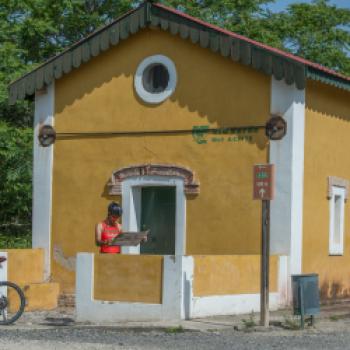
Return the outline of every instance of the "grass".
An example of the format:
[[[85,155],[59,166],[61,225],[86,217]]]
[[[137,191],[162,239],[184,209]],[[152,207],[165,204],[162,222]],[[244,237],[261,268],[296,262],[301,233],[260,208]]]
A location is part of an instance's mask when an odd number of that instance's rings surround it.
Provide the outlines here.
[[[253,310],[250,314],[248,319],[242,319],[242,322],[245,328],[245,329],[249,330],[252,329],[252,328],[257,326],[257,322],[256,324],[254,317],[255,317]]]
[[[185,331],[183,327],[180,325],[175,327],[170,327],[166,329],[165,330],[166,333],[170,334],[183,333]]]
[[[297,320],[294,318],[289,317],[291,316],[287,316],[285,315],[284,317],[283,328],[291,330],[299,330],[300,328],[300,323],[299,319]]]
[[[26,232],[16,233],[10,233],[6,232],[6,233],[1,232],[0,235],[0,249],[5,249],[26,248],[30,248],[32,243],[31,231],[24,231]]]

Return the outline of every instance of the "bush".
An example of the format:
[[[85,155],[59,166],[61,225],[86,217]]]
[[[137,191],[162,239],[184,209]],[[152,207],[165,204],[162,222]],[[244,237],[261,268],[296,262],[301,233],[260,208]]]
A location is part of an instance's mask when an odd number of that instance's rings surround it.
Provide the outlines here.
[[[32,138],[33,133],[31,128],[19,128],[10,126],[4,122],[0,122],[0,220],[0,248],[20,248],[30,246],[30,237],[32,202]]]

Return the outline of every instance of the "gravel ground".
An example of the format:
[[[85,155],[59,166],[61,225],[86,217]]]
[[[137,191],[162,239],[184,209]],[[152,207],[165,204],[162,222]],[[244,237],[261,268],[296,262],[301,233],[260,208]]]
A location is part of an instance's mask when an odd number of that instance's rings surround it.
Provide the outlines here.
[[[233,331],[202,332],[194,331],[170,334],[160,330],[130,330],[98,328],[78,328],[40,329],[30,330],[20,329],[14,330],[0,330],[0,348],[8,350],[26,349],[30,350],[43,349],[99,349],[103,350],[112,349],[212,349],[296,349],[350,349],[350,334],[343,332],[328,333],[312,332],[293,332],[284,335],[273,331],[267,333],[253,332],[249,333]]]
[[[247,327],[241,319],[258,322],[258,315],[251,317],[251,315],[218,317],[182,322],[179,328],[177,323],[157,324],[138,324],[98,325],[80,324],[74,322],[74,311],[70,309],[61,309],[50,312],[25,313],[23,317],[14,325],[0,328],[0,349],[13,350],[25,349],[29,350],[46,349],[50,350],[87,349],[105,350],[110,349],[220,349],[318,349],[350,349],[350,307],[341,306],[337,309],[332,308],[322,314],[316,323],[315,327],[309,327],[303,331],[286,329],[296,324],[295,319],[285,312],[274,313],[271,318],[274,325],[267,330],[255,326]]]

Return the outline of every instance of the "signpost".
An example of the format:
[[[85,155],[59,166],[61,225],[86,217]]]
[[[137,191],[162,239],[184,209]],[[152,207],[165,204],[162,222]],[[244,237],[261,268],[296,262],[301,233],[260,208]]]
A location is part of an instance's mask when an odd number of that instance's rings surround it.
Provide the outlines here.
[[[260,324],[265,327],[269,327],[269,261],[270,239],[270,202],[274,197],[274,183],[275,169],[273,164],[259,164],[254,166],[253,177],[254,184],[253,189],[253,200],[262,200],[262,234],[261,257],[261,282],[260,305]]]

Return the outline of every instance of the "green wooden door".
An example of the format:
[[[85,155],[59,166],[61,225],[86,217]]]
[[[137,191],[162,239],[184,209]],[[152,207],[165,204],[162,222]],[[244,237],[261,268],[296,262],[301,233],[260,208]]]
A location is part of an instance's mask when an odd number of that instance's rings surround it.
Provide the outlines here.
[[[171,255],[175,255],[175,212],[176,196],[175,187],[143,187],[141,194],[141,229],[143,230],[150,229],[150,236],[147,242],[140,245],[141,254],[150,254]]]

